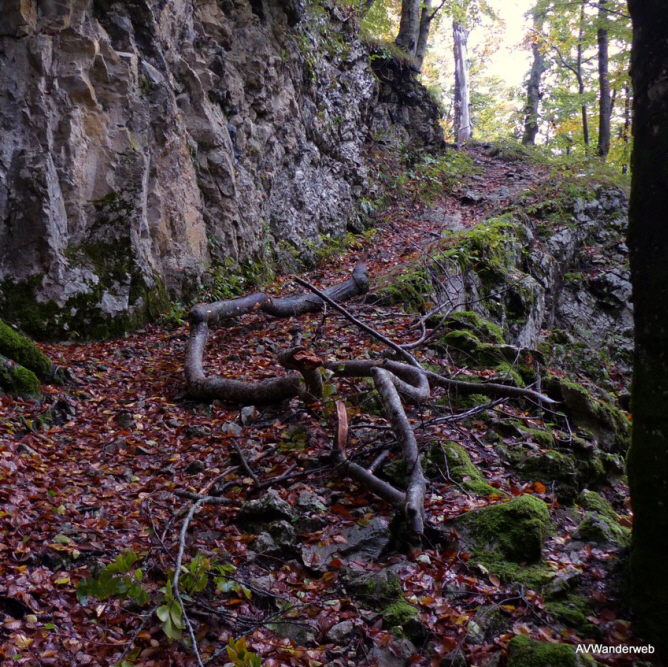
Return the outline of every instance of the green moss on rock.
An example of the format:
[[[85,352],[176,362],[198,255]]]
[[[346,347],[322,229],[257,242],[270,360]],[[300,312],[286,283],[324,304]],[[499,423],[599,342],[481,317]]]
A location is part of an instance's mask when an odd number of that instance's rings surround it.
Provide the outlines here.
[[[446,461],[451,478],[473,494],[481,496],[504,495],[504,493],[488,484],[479,469],[474,465],[465,449],[460,445],[454,442],[449,441],[444,443],[436,443],[431,449],[431,460],[443,470]]]
[[[537,641],[525,636],[516,636],[509,642],[507,667],[577,667],[592,666],[596,664],[592,657],[585,654],[577,653],[575,646],[563,644],[555,644]]]
[[[434,290],[429,272],[423,267],[419,267],[399,274],[391,274],[387,277],[387,281],[376,290],[374,294],[377,303],[384,305],[399,305],[409,312],[425,312],[430,302],[430,297]]]
[[[30,370],[12,361],[0,356],[0,388],[4,391],[19,396],[27,398],[38,398],[41,394],[41,387],[40,382],[36,375]]]
[[[630,443],[630,432],[631,422],[624,412],[609,402],[598,399],[580,384],[568,381],[562,378],[550,376],[547,383],[548,392],[558,400],[563,401],[568,413],[573,419],[576,425],[590,429],[603,447],[615,451],[625,453]]]
[[[418,609],[410,604],[403,598],[387,606],[381,610],[381,615],[387,628],[391,630],[395,635],[403,637],[415,642],[419,641],[425,638],[427,634],[427,630],[419,619],[419,614]]]
[[[10,359],[11,359],[32,372],[40,379],[45,380],[51,375],[52,367],[50,360],[31,340],[17,332],[0,319],[0,353]]]
[[[456,528],[464,534],[465,541],[473,545],[473,556],[478,557],[485,561],[504,560],[516,563],[535,563],[540,560],[542,547],[550,531],[551,525],[549,512],[545,503],[539,499],[529,495],[523,495],[509,501],[470,512],[458,518],[455,522]]]
[[[581,637],[592,638],[598,639],[601,635],[600,629],[590,622],[587,617],[594,614],[587,599],[579,595],[571,593],[562,599],[548,601],[545,605],[545,610],[554,617],[556,621],[577,631]]]
[[[577,475],[577,469],[573,457],[554,450],[548,450],[536,456],[528,456],[517,466],[520,477],[526,481],[540,482],[549,487],[553,485],[561,502],[568,503],[573,501],[578,492]]]
[[[599,544],[614,544],[618,546],[628,546],[631,538],[631,531],[607,517],[596,512],[587,512],[584,518],[573,533],[573,539]]]
[[[478,314],[472,311],[461,311],[450,314],[446,319],[445,326],[452,330],[460,330],[464,329],[472,332],[481,340],[492,343],[501,344],[505,343],[502,330],[499,326],[484,318]]]
[[[53,301],[40,302],[37,297],[41,283],[41,277],[34,277],[22,283],[6,281],[0,285],[3,300],[0,304],[0,315],[8,321],[14,322],[26,333],[38,340],[63,340],[75,337],[80,340],[103,339],[122,336],[126,332],[140,327],[147,322],[158,318],[170,306],[167,290],[159,279],[151,286],[138,277],[136,282],[132,279],[128,301],[129,309],[113,317],[107,315],[100,309],[100,303],[105,293],[102,280],[87,293],[81,293],[69,299],[63,308]]]

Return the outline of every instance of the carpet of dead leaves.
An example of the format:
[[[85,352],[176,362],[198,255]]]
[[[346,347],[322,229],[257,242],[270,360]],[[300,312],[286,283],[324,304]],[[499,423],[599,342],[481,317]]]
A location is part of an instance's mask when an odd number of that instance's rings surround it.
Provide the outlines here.
[[[272,487],[294,507],[301,492],[314,492],[326,507],[318,530],[298,536],[301,544],[328,543],[346,526],[393,514],[391,508],[358,485],[342,477],[328,464],[336,420],[331,405],[293,402],[259,409],[247,425],[240,425],[240,406],[193,402],[184,395],[183,362],[188,331],[186,324],[178,328],[152,325],[116,341],[43,345],[55,365],[70,369],[72,381],[68,386],[46,386],[43,403],[0,397],[0,662],[4,665],[114,665],[134,641],[133,665],[147,667],[196,665],[192,652],[180,642],[168,642],[156,616],[129,602],[111,599],[80,604],[74,591],[79,581],[126,549],[139,553],[145,590],[155,597],[174,564],[183,514],[192,504],[173,491],[201,492],[216,479],[225,484],[224,496],[243,501],[265,493],[241,466],[234,444],[255,453],[250,462],[261,484],[292,470],[290,478]],[[354,638],[344,647],[326,643],[303,647],[275,635],[266,625],[277,618],[274,608],[234,591],[204,594],[190,609],[203,659],[213,666],[231,663],[224,646],[242,634],[265,666],[363,665],[370,648],[389,644],[392,638],[379,620],[341,592],[336,561],[324,576],[312,572],[296,559],[249,564],[247,556],[252,538],[233,523],[237,508],[206,505],[196,514],[187,537],[186,563],[199,553],[236,566],[239,580],[250,574],[268,576],[275,599],[297,599],[296,616],[317,625],[322,634],[345,618],[356,622]],[[386,556],[386,563],[404,562],[402,581],[405,597],[418,607],[431,636],[411,665],[438,665],[452,650],[463,649],[468,665],[479,665],[504,648],[515,633],[550,641],[578,642],[576,632],[558,632],[537,593],[501,584],[498,579],[468,565],[465,553],[426,541],[421,550]],[[465,425],[432,423],[437,407],[409,410],[411,419],[423,425],[419,440],[449,439],[462,443],[493,485],[515,494],[535,493],[550,503],[560,530],[548,543],[543,556],[557,573],[585,572],[591,602],[606,643],[633,642],[627,612],[606,580],[618,553],[590,547],[570,552],[568,544],[577,520],[562,512],[543,485],[520,483],[481,438],[488,427],[482,419]],[[282,321],[252,313],[214,331],[207,348],[206,368],[224,376],[258,379],[283,374],[276,352],[292,345],[298,335],[319,355],[341,359],[364,358],[384,350],[338,314],[331,312]],[[366,259],[372,277],[408,260],[442,233],[442,217],[428,214],[435,208],[399,192],[383,213],[375,239],[309,273],[306,279],[321,287],[344,280],[357,260]],[[352,404],[350,452],[368,462],[393,439],[382,416],[365,413],[366,385],[358,380],[341,380],[336,395]],[[399,343],[419,337],[415,316],[359,299],[347,305],[356,316]],[[472,499],[447,479],[431,481],[425,503],[428,520],[438,524],[491,501]],[[545,173],[538,167],[510,165],[475,152],[486,192],[513,183],[514,193],[535,185]],[[509,620],[508,631],[486,644],[469,643],[466,628],[481,604],[495,604]],[[455,213],[466,226],[490,213],[487,202],[464,204],[456,193],[444,193],[436,204],[444,215]],[[540,418],[521,412],[510,400],[500,407],[498,415],[520,416],[540,428]],[[266,291],[280,295],[293,290],[289,276],[281,276]],[[417,353],[424,361],[441,364],[445,372],[456,370],[425,351]],[[305,427],[306,438],[285,437],[297,426]],[[453,582],[464,592],[453,596],[445,592]],[[607,664],[628,664],[618,656]]]

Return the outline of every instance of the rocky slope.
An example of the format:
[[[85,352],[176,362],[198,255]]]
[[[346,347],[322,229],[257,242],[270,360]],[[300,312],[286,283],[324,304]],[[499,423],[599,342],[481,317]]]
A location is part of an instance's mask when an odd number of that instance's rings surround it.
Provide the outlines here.
[[[359,199],[371,188],[365,146],[375,138],[387,144],[442,144],[436,105],[410,75],[408,68],[377,51],[370,63],[369,48],[358,39],[354,17],[329,4],[305,6],[300,0],[182,0],[167,3],[159,0],[28,2],[11,2],[0,18],[0,241],[0,314],[37,337],[103,336],[121,332],[163,309],[169,298],[196,289],[203,272],[216,260],[249,261],[289,246],[301,249],[324,233],[338,234],[357,221]]]
[[[181,579],[202,659],[222,662],[248,648],[267,667],[278,665],[348,667],[593,665],[593,659],[576,651],[577,644],[636,644],[624,595],[624,567],[632,522],[622,464],[630,423],[616,402],[624,392],[629,304],[617,290],[628,279],[623,238],[624,192],[580,173],[569,175],[529,161],[511,161],[494,147],[472,146],[466,152],[424,156],[409,166],[385,160],[384,169],[403,186],[376,212],[378,229],[352,238],[346,256],[326,256],[307,279],[321,287],[338,282],[363,258],[375,283],[368,296],[345,304],[355,316],[401,345],[421,338],[420,319],[440,302],[452,306],[423,320],[429,340],[412,350],[424,368],[469,382],[433,391],[420,405],[405,404],[427,478],[424,539],[406,531],[403,516],[334,462],[332,442],[338,430],[334,400],[345,402],[349,418],[348,455],[399,489],[406,484],[406,466],[377,397],[367,380],[329,376],[324,400],[259,406],[193,401],[184,396],[183,361],[188,331],[182,321],[172,329],[160,324],[105,343],[40,345],[56,366],[70,369],[64,386],[44,385],[42,403],[0,396],[0,467],[6,482],[0,493],[5,503],[0,525],[7,548],[0,552],[0,582],[5,588],[0,657],[25,665],[86,665],[123,660],[154,667],[193,662],[191,647],[168,639],[181,634],[164,612],[174,602],[165,594],[183,529],[186,570]],[[224,377],[262,379],[285,373],[276,358],[298,339],[320,358],[376,360],[388,350],[331,311],[272,321],[255,311],[211,330],[206,367]],[[531,383],[561,403],[480,395],[488,381],[522,386]],[[195,493],[219,496],[192,515],[191,531],[181,524]],[[290,292],[290,278],[281,276],[267,290]],[[607,655],[605,665],[628,665],[627,655]]]

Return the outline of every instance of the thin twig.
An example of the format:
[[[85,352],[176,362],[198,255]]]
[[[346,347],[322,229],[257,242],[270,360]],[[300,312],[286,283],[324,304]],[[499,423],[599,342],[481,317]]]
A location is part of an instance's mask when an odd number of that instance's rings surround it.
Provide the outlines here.
[[[385,344],[403,357],[412,365],[418,368],[422,368],[420,364],[409,352],[374,329],[357,319],[346,309],[331,299],[316,287],[299,277],[295,277],[295,282],[310,290],[365,332]]]
[[[237,444],[236,439],[232,438],[231,442],[241,460],[241,465],[248,475],[254,482],[257,486],[260,482],[259,479],[255,473],[250,466],[238,443]]]
[[[185,519],[182,525],[179,542],[179,550],[176,562],[174,575],[172,583],[172,591],[181,608],[182,614],[192,642],[192,648],[196,657],[199,667],[204,667],[197,643],[196,637],[191,623],[186,612],[184,604],[179,591],[179,581],[185,547],[186,536],[189,525],[197,509],[206,502],[208,497],[200,497],[192,506]]]

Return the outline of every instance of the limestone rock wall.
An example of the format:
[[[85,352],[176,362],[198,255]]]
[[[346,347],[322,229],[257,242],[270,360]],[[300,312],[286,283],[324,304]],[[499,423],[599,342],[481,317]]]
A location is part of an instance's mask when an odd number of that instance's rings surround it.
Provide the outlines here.
[[[4,0],[0,24],[0,314],[35,336],[112,335],[140,322],[164,305],[167,297],[191,288],[216,255],[240,261],[258,256],[281,240],[300,248],[320,234],[342,231],[356,213],[357,203],[368,186],[365,146],[379,125],[398,128],[405,141],[441,142],[434,103],[417,94],[393,96],[390,83],[380,85],[369,64],[369,51],[356,37],[353,21],[333,5],[306,7],[296,0]]]

